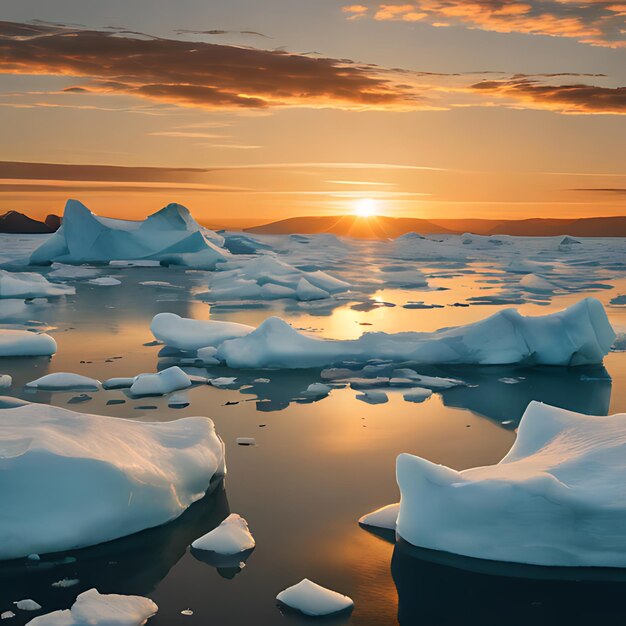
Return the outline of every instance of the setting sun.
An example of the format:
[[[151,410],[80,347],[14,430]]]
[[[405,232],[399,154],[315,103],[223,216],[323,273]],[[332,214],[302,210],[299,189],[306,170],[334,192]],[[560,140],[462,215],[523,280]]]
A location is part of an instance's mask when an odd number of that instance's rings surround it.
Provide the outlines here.
[[[376,200],[369,198],[363,198],[356,201],[355,204],[354,212],[358,217],[367,218],[375,215],[376,208],[378,204]]]

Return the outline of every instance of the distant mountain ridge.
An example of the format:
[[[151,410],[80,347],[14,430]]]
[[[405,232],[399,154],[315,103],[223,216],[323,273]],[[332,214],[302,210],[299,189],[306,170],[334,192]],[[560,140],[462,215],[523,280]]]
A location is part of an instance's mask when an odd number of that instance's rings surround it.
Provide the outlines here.
[[[0,215],[0,233],[25,234],[42,234],[55,232],[60,226],[61,222],[61,218],[55,215],[48,215],[43,222],[34,219],[22,213],[11,210]]]
[[[289,218],[245,229],[246,232],[262,234],[309,234],[330,233],[340,236],[381,239],[386,238],[394,238],[409,232],[416,232],[422,234],[461,234],[467,232],[483,235],[549,236],[569,235],[583,237],[626,237],[626,216],[564,219],[552,218],[534,218],[518,220],[462,219],[440,219],[428,220],[417,218],[395,218],[383,216],[364,218],[348,215],[342,216],[313,216]]]

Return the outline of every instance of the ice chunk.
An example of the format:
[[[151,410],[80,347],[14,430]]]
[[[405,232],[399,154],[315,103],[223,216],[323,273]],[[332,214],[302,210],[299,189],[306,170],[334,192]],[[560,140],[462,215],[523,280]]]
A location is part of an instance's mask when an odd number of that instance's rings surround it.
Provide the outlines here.
[[[157,605],[148,598],[136,596],[109,594],[101,594],[93,588],[80,594],[70,609],[56,611],[37,617],[29,622],[29,626],[143,626],[158,610]]]
[[[30,264],[45,264],[54,261],[73,264],[89,262],[132,261],[150,261],[157,263],[180,265],[205,269],[214,269],[216,264],[231,255],[222,248],[223,238],[199,225],[191,216],[186,208],[177,204],[170,204],[141,222],[98,217],[77,200],[67,200],[61,228],[43,244],[33,252],[30,258]]]
[[[0,375],[0,389],[7,389],[11,387],[12,383],[12,378],[11,376],[7,374],[2,374],[4,375]]]
[[[51,584],[52,587],[57,588],[68,588],[76,585],[81,581],[78,579],[72,579],[64,578]]]
[[[161,395],[185,388],[190,387],[192,383],[188,375],[181,369],[177,366],[173,366],[155,374],[147,373],[136,376],[130,388],[130,393],[136,396],[157,395]]]
[[[359,520],[359,524],[379,528],[395,530],[400,504],[398,503],[394,503],[385,506],[363,516]]]
[[[325,616],[352,608],[354,603],[351,598],[321,586],[305,578],[300,582],[282,591],[277,595],[276,599],[291,608],[310,616]]]
[[[402,496],[397,530],[401,537],[414,545],[483,559],[553,566],[626,567],[626,542],[624,531],[626,516],[626,493],[623,487],[626,474],[626,414],[601,417],[583,415],[532,401],[523,415],[513,447],[499,464],[470,469],[459,472],[408,454],[399,455],[397,463],[397,477]]]
[[[217,357],[231,368],[301,368],[324,367],[339,362],[364,362],[376,358],[407,362],[437,364],[479,364],[486,365],[524,363],[571,366],[601,363],[616,337],[601,303],[596,298],[586,298],[565,310],[545,316],[525,317],[513,309],[503,310],[481,321],[464,326],[432,332],[366,333],[356,340],[325,340],[298,332],[283,320],[273,317],[266,319],[257,329],[238,338],[225,341],[218,348]],[[416,382],[425,386],[430,386],[425,382]]]
[[[42,607],[37,602],[31,599],[24,599],[19,601],[14,602],[14,603],[18,609],[26,611],[39,611]]]
[[[173,408],[184,408],[190,404],[189,395],[185,392],[179,392],[171,395],[168,399],[168,407]]]
[[[236,438],[236,440],[237,445],[248,446],[255,446],[256,442],[255,438],[251,437],[240,437]]]
[[[0,620],[9,619],[15,617],[15,613],[14,613],[11,611],[5,611],[1,613],[0,614]]]
[[[52,391],[77,390],[97,390],[101,384],[98,380],[84,376],[72,373],[60,372],[56,372],[44,376],[30,382],[26,383],[26,387]]]
[[[0,560],[80,548],[111,540],[171,521],[205,495],[213,477],[224,473],[224,450],[211,420],[203,417],[190,417],[167,423],[145,423],[124,419],[77,413],[57,407],[40,404],[25,404],[12,408],[0,409],[0,460],[3,476],[0,486],[0,502],[10,502],[11,506],[0,507]]]
[[[410,391],[406,392],[403,396],[404,400],[408,402],[420,403],[431,397],[433,393],[431,389],[421,388],[415,388]]]
[[[182,350],[198,350],[211,346],[216,347],[226,340],[243,336],[253,331],[253,327],[233,322],[229,322],[209,320],[199,320],[184,318],[172,313],[159,313],[153,319],[150,327],[154,337],[166,345]]]
[[[105,276],[103,277],[94,278],[89,280],[88,283],[100,286],[113,286],[120,285],[121,281],[111,276]]]
[[[51,283],[43,276],[39,274],[30,272],[10,272],[0,269],[0,298],[26,298],[51,297],[69,295],[75,294],[75,288],[70,286]]]
[[[102,384],[103,388],[107,390],[112,390],[116,389],[129,388],[135,382],[135,377],[116,377],[105,380]]]
[[[192,548],[199,550],[211,551],[223,555],[234,555],[255,548],[255,541],[249,530],[246,520],[237,514],[232,513],[219,526],[197,539],[192,544]]]
[[[50,335],[43,333],[34,333],[22,330],[6,329],[0,329],[0,357],[15,356],[50,356],[56,353],[57,349],[57,345],[54,339]]]
[[[363,393],[356,396],[356,399],[365,402],[369,404],[380,404],[388,402],[388,398],[387,394],[381,391],[372,390],[368,390]]]
[[[237,378],[235,377],[218,377],[212,379],[209,381],[211,385],[219,388],[222,387],[226,387],[232,385],[236,382]]]

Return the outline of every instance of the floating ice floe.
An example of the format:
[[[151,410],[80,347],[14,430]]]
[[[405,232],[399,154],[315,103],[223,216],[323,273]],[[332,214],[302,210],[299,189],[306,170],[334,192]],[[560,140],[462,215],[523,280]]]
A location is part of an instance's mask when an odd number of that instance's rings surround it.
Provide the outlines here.
[[[54,261],[73,264],[90,262],[105,263],[112,261],[144,261],[209,269],[213,269],[217,263],[229,257],[230,253],[222,248],[224,238],[200,226],[191,216],[186,208],[177,204],[171,204],[141,221],[132,221],[99,217],[77,200],[67,200],[61,228],[31,254],[30,261],[32,265],[46,264]]]
[[[42,609],[41,605],[32,599],[28,598],[30,599],[25,599],[14,602],[15,606],[19,609],[25,611],[37,611]]]
[[[356,396],[356,399],[365,402],[369,404],[380,404],[388,402],[388,398],[387,394],[381,391],[372,390],[368,390]]]
[[[168,397],[168,407],[173,408],[184,408],[190,404],[190,400],[188,394],[185,392],[178,392],[180,393],[175,393]]]
[[[350,288],[349,284],[322,271],[304,271],[270,255],[264,255],[254,259],[242,261],[233,260],[219,265],[219,271],[209,277],[209,289],[205,297],[211,301],[292,299],[307,301],[329,298],[333,294],[346,291]]]
[[[0,298],[24,298],[53,297],[69,295],[75,294],[75,288],[71,286],[51,283],[43,276],[39,274],[31,272],[9,272],[4,270],[0,270]]]
[[[300,368],[323,367],[340,362],[365,362],[374,358],[426,364],[476,364],[489,365],[522,363],[569,366],[601,363],[616,338],[601,303],[596,298],[587,298],[565,310],[545,316],[525,317],[513,309],[503,310],[481,321],[464,326],[432,332],[366,333],[356,340],[326,340],[300,333],[283,320],[275,317],[268,318],[254,331],[241,337],[223,342],[218,349],[217,358],[232,368]]]
[[[276,598],[279,602],[308,616],[323,616],[347,610],[353,607],[353,600],[347,596],[321,586],[305,578],[300,582],[280,592]]]
[[[320,399],[328,396],[332,388],[328,385],[319,382],[310,384],[305,391],[303,391],[301,395],[306,398]]]
[[[12,383],[12,378],[11,376],[7,374],[2,374],[4,375],[0,375],[0,389],[7,389],[11,387]]]
[[[396,532],[412,545],[483,559],[551,566],[626,567],[626,494],[623,487],[626,474],[626,413],[605,417],[583,415],[532,401],[523,415],[513,447],[499,464],[465,470],[460,472],[408,454],[399,455],[397,463],[397,478],[402,495]]]
[[[0,560],[74,549],[105,542],[171,521],[205,495],[213,477],[225,473],[224,449],[211,420],[203,417],[191,417],[165,423],[144,423],[116,418],[78,413],[57,407],[39,404],[24,404],[0,410],[0,465],[4,479],[0,483],[0,502],[10,502],[11,506],[0,507]]]
[[[56,611],[37,617],[29,622],[29,626],[141,626],[146,623],[148,619],[157,613],[158,607],[153,601],[146,597],[111,594],[101,594],[94,588],[80,594],[70,609]]]
[[[49,391],[86,390],[97,390],[101,384],[98,380],[77,374],[62,372],[56,372],[44,376],[29,382],[24,385],[28,388],[34,388]]]
[[[433,393],[431,389],[421,388],[416,388],[407,392],[403,395],[403,399],[408,402],[420,403],[431,397]]]
[[[97,268],[78,265],[78,266],[54,262],[51,266],[51,271],[47,274],[47,278],[57,280],[80,279],[88,279],[96,276],[101,272]]]
[[[235,442],[239,445],[244,446],[255,446],[256,442],[255,438],[251,437],[237,437]]]
[[[394,503],[382,507],[370,513],[363,516],[359,519],[359,524],[372,527],[393,530],[395,530],[400,504],[398,503]]]
[[[206,347],[216,347],[226,340],[243,336],[253,331],[254,327],[233,322],[206,320],[200,320],[184,318],[172,313],[159,313],[153,318],[150,328],[155,338],[168,346],[182,350],[196,351]]]
[[[0,614],[0,620],[9,619],[13,618],[17,615],[11,611],[5,611],[1,613]]]
[[[57,345],[54,339],[50,335],[43,333],[35,333],[23,330],[7,329],[0,329],[0,357],[31,356],[50,356],[56,353],[57,349]]]
[[[214,552],[223,555],[234,555],[255,548],[255,541],[249,530],[246,520],[237,514],[232,513],[224,520],[223,520],[219,526],[197,539],[191,544],[194,549]]]
[[[116,286],[122,284],[121,281],[111,276],[104,276],[102,277],[95,278],[88,280],[88,283],[99,286]]]

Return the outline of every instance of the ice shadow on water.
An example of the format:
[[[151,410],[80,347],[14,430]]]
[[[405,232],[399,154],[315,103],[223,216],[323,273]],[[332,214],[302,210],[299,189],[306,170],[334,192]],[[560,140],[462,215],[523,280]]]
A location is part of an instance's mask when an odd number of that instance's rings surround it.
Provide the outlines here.
[[[500,423],[507,428],[516,428],[528,404],[534,400],[569,410],[590,415],[608,415],[613,381],[604,366],[578,367],[574,368],[545,366],[539,367],[515,368],[490,366],[447,370],[448,375],[466,381],[469,386],[456,387],[442,392],[443,403],[447,406],[466,409]]]
[[[398,592],[398,621],[401,626],[503,626],[553,626],[559,624],[576,625],[601,624],[606,625],[623,624],[623,599],[626,592],[626,571],[606,568],[553,568],[491,562],[417,548],[401,540],[395,546],[390,570]]]
[[[43,611],[30,614],[15,610],[18,614],[11,622],[12,626],[24,624],[36,615],[70,607],[78,594],[93,587],[102,593],[118,593],[144,596],[150,594],[184,555],[192,541],[219,525],[228,515],[230,511],[223,480],[219,478],[212,483],[209,493],[201,500],[195,503],[177,519],[167,524],[110,542],[78,550],[41,556],[40,562],[22,559],[0,563],[0,612],[14,608],[12,602],[30,597],[43,606]],[[52,584],[64,579],[71,580],[79,579],[79,583],[68,587],[53,587]]]

